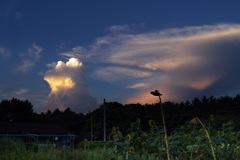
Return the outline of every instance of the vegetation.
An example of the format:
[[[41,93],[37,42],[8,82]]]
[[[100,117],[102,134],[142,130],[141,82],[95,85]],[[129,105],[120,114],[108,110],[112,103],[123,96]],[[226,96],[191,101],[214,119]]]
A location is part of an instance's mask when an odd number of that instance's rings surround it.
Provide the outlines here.
[[[15,98],[8,100],[3,100],[0,104],[0,121],[5,122],[33,122],[37,123],[52,122],[59,124],[72,133],[77,135],[77,144],[75,149],[66,149],[68,148],[57,149],[53,147],[42,147],[37,144],[25,144],[15,139],[10,139],[0,138],[0,159],[6,160],[17,159],[51,159],[86,160],[90,159],[119,160],[127,159],[132,160],[144,159],[148,160],[165,159],[183,160],[190,159],[210,159],[233,160],[240,159],[240,133],[239,129],[240,95],[233,97],[226,96],[217,98],[211,97],[208,98],[204,96],[202,99],[195,98],[192,102],[187,101],[178,103],[166,102],[162,103],[166,125],[166,133],[162,121],[163,115],[159,104],[129,104],[123,105],[116,102],[110,102],[105,104],[106,110],[107,134],[110,140],[106,142],[98,141],[103,139],[103,105],[91,112],[85,114],[73,112],[69,108],[63,111],[57,110],[39,114],[33,112],[33,107],[29,101],[22,101]],[[89,141],[91,138],[91,121],[92,119],[93,141]],[[166,142],[167,140],[169,152],[167,152]]]
[[[3,160],[24,159],[45,160],[49,159],[50,160],[95,160],[146,160],[167,159],[167,155],[164,137],[164,131],[161,126],[152,120],[149,120],[148,125],[150,126],[149,130],[142,130],[141,120],[139,119],[135,122],[133,122],[128,130],[126,135],[121,135],[113,129],[114,134],[114,138],[107,142],[99,141],[83,141],[79,143],[75,149],[64,148],[58,149],[49,146],[45,147],[35,144],[24,144],[16,139],[12,139],[0,138],[0,159]],[[184,160],[188,159],[193,160],[199,160],[203,159],[208,160],[216,159],[227,160],[233,160],[240,159],[240,131],[236,131],[236,126],[234,121],[229,121],[222,124],[220,128],[216,128],[216,124],[215,122],[222,118],[221,116],[215,117],[212,115],[206,120],[204,125],[198,118],[194,118],[188,122],[174,130],[171,135],[168,136],[170,159],[177,160]],[[212,146],[214,150],[210,150]]]
[[[17,139],[0,138],[0,159],[3,160],[29,160],[67,160],[74,159],[75,156],[76,158],[75,152],[71,150],[60,150],[56,149],[53,147],[40,147],[36,144],[25,144]]]
[[[77,113],[68,108],[62,111],[58,109],[51,111],[49,110],[44,113],[34,113],[32,104],[28,100],[23,101],[13,98],[10,100],[3,100],[0,103],[0,122],[8,121],[17,122],[55,123],[60,125],[73,134],[77,135],[79,141],[86,139],[91,140],[91,120],[92,122],[93,140],[103,140],[103,105],[93,111],[86,114],[81,113]],[[169,135],[175,129],[194,117],[197,117],[203,121],[211,115],[224,115],[220,121],[216,122],[218,127],[221,127],[222,121],[231,120],[239,121],[240,109],[240,95],[236,95],[235,97],[226,96],[217,98],[213,97],[207,98],[205,95],[202,99],[196,98],[191,101],[179,102],[180,103],[169,102],[165,102],[162,104],[164,111],[167,130]],[[159,103],[153,104],[147,104],[143,105],[139,104],[129,104],[123,105],[116,102],[109,102],[105,104],[106,112],[106,126],[107,136],[109,136],[113,127],[118,127],[123,134],[126,134],[130,124],[137,119],[140,118],[142,122],[142,126],[143,130],[149,130],[148,120],[152,119],[160,125],[162,125],[161,109]],[[239,122],[236,126],[238,130],[240,127]]]

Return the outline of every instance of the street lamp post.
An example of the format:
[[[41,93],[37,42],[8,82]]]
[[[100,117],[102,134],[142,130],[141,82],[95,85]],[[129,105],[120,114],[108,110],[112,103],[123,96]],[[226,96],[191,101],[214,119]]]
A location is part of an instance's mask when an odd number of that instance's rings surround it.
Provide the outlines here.
[[[162,94],[157,90],[150,92],[152,95],[160,97],[159,98],[159,102],[161,109],[162,119],[164,130],[165,138],[164,136],[166,146],[167,154],[167,156],[168,160],[170,160],[170,155],[168,142],[167,135],[167,131],[166,127],[164,114],[162,104],[161,98]]]

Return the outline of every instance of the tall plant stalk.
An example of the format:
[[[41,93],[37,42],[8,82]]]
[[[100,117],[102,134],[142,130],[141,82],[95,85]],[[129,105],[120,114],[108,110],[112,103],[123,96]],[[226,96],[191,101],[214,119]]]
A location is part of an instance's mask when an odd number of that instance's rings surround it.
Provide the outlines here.
[[[164,113],[161,101],[161,97],[159,96],[160,103],[159,101],[161,109],[162,119],[164,130],[164,138],[166,146],[167,155],[167,159],[170,160],[169,143],[168,145],[168,141],[167,132],[166,126]]]
[[[212,155],[214,160],[216,160],[216,157],[214,149],[212,142],[212,141],[208,132],[205,126],[200,120],[200,119],[196,117],[197,121],[200,123],[203,128],[205,132],[207,137],[210,144]]]

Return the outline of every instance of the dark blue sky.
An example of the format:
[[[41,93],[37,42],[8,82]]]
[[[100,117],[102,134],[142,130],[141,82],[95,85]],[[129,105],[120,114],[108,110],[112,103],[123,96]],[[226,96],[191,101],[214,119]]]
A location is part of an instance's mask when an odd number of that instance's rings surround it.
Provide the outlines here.
[[[130,1],[100,0],[88,0],[84,1],[74,0],[70,1],[64,0],[44,0],[40,1],[30,0],[0,0],[0,63],[1,67],[0,94],[0,99],[8,99],[13,97],[30,100],[37,111],[49,109],[70,107],[75,111],[85,112],[99,106],[104,97],[109,101],[118,101],[122,103],[153,103],[157,101],[148,93],[152,90],[158,89],[163,92],[163,99],[175,101],[190,100],[195,96],[211,95],[215,96],[228,95],[233,95],[239,92],[240,87],[237,82],[240,78],[237,76],[239,64],[235,61],[239,56],[239,48],[240,30],[239,23],[240,19],[239,8],[240,2],[236,1],[149,1],[134,0]],[[56,67],[59,61],[60,71]],[[55,93],[52,87],[58,87]],[[81,65],[71,66],[72,63]]]

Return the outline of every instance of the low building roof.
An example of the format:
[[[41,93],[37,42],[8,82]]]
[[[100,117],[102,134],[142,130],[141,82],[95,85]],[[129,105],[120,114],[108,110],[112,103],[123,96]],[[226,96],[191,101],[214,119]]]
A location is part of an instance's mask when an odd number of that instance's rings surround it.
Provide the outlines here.
[[[62,127],[58,125],[50,123],[25,123],[7,122],[0,122],[0,133],[1,135],[6,134],[32,134],[43,135],[41,134],[48,135],[69,135],[69,132]]]

